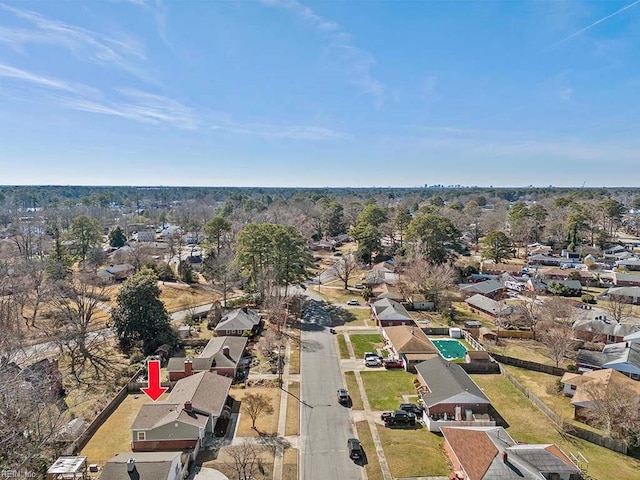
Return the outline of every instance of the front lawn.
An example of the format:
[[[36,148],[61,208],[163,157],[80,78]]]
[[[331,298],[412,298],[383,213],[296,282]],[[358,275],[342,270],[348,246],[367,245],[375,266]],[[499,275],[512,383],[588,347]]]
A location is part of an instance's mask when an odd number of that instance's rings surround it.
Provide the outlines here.
[[[232,387],[230,394],[236,401],[240,402],[240,412],[239,423],[236,435],[237,437],[250,436],[258,436],[260,433],[265,434],[272,434],[277,433],[281,392],[280,388],[270,387],[262,387],[240,388]],[[251,428],[252,424],[251,419],[242,407],[242,401],[248,393],[259,394],[266,396],[273,408],[273,413],[258,417],[256,423],[256,431]]]
[[[507,431],[515,440],[521,443],[537,444],[554,443],[558,445],[568,454],[582,453],[589,461],[588,472],[590,478],[599,479],[628,478],[637,478],[640,471],[640,461],[574,437],[570,436],[561,436],[555,429],[551,421],[539,410],[504,377],[498,374],[492,375],[471,375],[476,384],[481,388],[491,401],[493,406],[507,422],[510,426]]]
[[[403,403],[403,395],[416,395],[416,389],[413,383],[416,376],[403,370],[386,370],[382,371],[365,371],[361,372],[361,376],[367,397],[372,410],[394,410],[398,408],[399,403]]]
[[[355,371],[348,371],[344,373],[345,377],[345,387],[349,393],[351,400],[351,408],[354,410],[363,410],[363,403],[355,376]]]
[[[393,478],[416,477],[447,476],[450,471],[446,455],[443,448],[444,440],[442,436],[432,433],[425,427],[418,429],[395,429],[378,426],[378,431],[389,467]]]
[[[365,465],[366,476],[368,480],[384,480],[381,469],[378,456],[369,425],[367,421],[360,421],[356,423],[357,436],[362,445],[367,463]]]
[[[338,347],[339,351],[339,355],[341,359],[349,359],[350,357],[348,348],[345,337],[342,333],[338,333],[337,336]]]
[[[377,348],[382,348],[384,345],[383,337],[379,334],[361,334],[353,332],[350,335],[350,339],[352,344],[355,356],[358,359],[363,359],[365,352],[377,352]]]

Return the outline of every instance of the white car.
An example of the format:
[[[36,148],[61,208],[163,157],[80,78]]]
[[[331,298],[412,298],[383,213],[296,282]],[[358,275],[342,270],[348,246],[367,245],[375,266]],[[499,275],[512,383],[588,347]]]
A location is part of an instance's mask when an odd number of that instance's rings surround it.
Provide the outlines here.
[[[350,299],[346,304],[350,306],[359,306],[360,304],[360,302],[356,299]]]
[[[378,367],[382,365],[382,362],[379,357],[375,357],[371,356],[364,359],[364,365],[367,367]]]

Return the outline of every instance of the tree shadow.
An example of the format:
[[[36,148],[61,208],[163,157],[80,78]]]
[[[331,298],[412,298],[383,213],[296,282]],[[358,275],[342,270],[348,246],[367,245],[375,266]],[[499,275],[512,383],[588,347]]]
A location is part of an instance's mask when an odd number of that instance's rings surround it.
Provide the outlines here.
[[[257,443],[264,446],[273,448],[277,448],[279,447],[285,450],[292,447],[292,444],[285,438],[280,436],[276,433],[269,433],[261,432],[256,429],[257,433],[258,431]]]
[[[327,307],[330,317],[332,326],[339,326],[344,325],[348,323],[356,321],[358,319],[352,312],[347,310],[340,306],[336,305],[330,305]]]

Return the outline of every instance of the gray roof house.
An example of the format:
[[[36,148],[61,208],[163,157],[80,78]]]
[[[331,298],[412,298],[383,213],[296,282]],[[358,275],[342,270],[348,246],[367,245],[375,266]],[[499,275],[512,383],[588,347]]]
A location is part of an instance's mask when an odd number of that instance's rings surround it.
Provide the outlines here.
[[[636,286],[628,286],[626,287],[611,287],[606,291],[606,296],[627,303],[638,304],[640,299],[640,287]]]
[[[132,451],[159,451],[193,449],[197,451],[207,433],[213,433],[218,418],[228,418],[230,411],[227,401],[232,379],[209,372],[201,372],[179,380],[165,400],[142,405],[132,425]]]
[[[450,458],[453,468],[451,478],[471,480],[543,480],[547,479],[570,480],[581,478],[581,470],[556,444],[526,444],[520,445],[501,427],[493,427],[444,427],[442,431],[446,444],[445,448]]]
[[[256,333],[262,327],[262,320],[257,310],[244,308],[235,309],[224,315],[218,324],[215,328],[215,332],[220,336],[239,335],[248,335]]]
[[[489,298],[480,294],[477,294],[465,300],[465,301],[472,311],[480,313],[489,318],[494,319],[498,317],[502,317],[507,316],[513,313],[514,309],[513,307]]]
[[[126,279],[135,272],[134,266],[130,264],[119,264],[115,265],[111,265],[108,267],[102,268],[97,271],[97,275],[101,280],[112,282]]]
[[[184,463],[182,451],[170,451],[168,452],[147,452],[125,453],[117,454],[105,463],[99,480],[142,480],[146,479],[161,480],[182,480],[186,464]]]
[[[415,366],[420,386],[419,393],[425,408],[424,415],[424,420],[430,431],[438,432],[442,426],[462,425],[494,426],[496,422],[489,417],[490,401],[459,364],[450,362],[438,355]]]
[[[490,279],[478,283],[464,284],[459,284],[459,289],[464,293],[469,295],[480,294],[491,297],[493,297],[497,295],[505,290],[505,286],[498,280]]]
[[[640,331],[640,323],[634,322],[628,322],[618,323],[613,321],[598,319],[577,319],[572,326],[575,337],[581,340],[608,343],[618,343],[626,340],[626,336],[636,332]]]
[[[415,326],[415,322],[404,307],[399,303],[393,300],[385,298],[374,302],[371,306],[374,317],[380,327],[403,325],[408,325]]]
[[[198,372],[209,371],[233,378],[236,374],[248,341],[248,337],[227,336],[222,337],[215,337],[210,340],[197,358],[173,357],[169,359],[167,366],[168,375],[170,381],[175,381]]]
[[[613,344],[605,345],[602,352],[597,352],[581,349],[578,352],[576,363],[578,371],[582,372],[609,368],[616,370],[629,376],[635,380],[640,380],[640,344],[634,343],[621,342]]]

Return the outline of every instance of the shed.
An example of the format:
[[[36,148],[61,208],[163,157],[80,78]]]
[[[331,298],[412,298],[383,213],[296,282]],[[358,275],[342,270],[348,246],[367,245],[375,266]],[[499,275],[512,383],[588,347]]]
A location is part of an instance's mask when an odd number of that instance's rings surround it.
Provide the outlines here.
[[[87,478],[87,456],[60,456],[47,471],[47,480],[78,480]]]
[[[498,338],[498,337],[497,333],[485,327],[481,327],[483,328],[480,328],[479,338],[481,342],[497,342]]]
[[[449,328],[449,336],[452,338],[461,338],[462,336],[461,329],[457,327],[451,327],[453,328]]]

